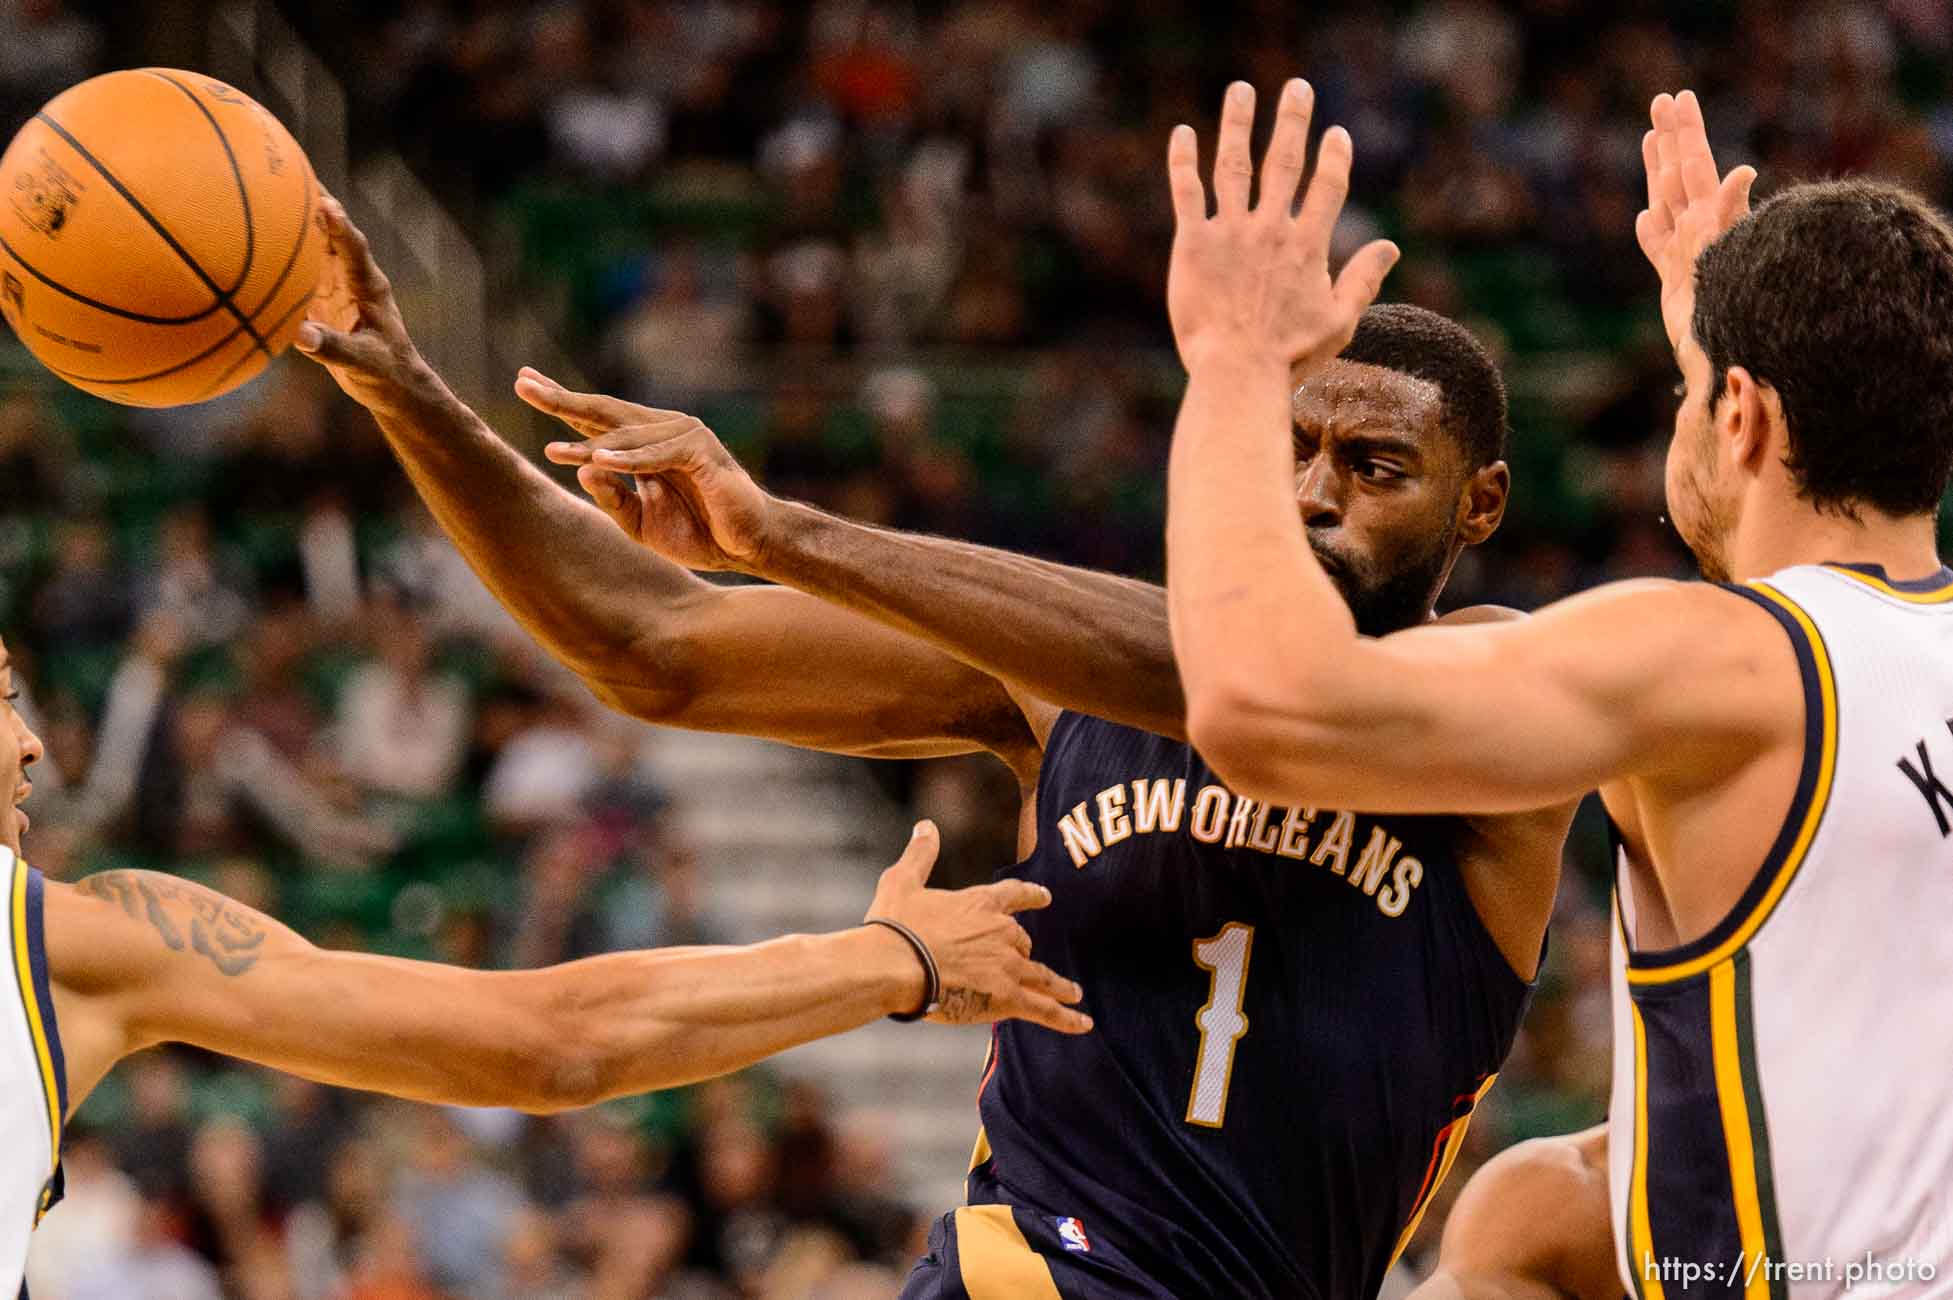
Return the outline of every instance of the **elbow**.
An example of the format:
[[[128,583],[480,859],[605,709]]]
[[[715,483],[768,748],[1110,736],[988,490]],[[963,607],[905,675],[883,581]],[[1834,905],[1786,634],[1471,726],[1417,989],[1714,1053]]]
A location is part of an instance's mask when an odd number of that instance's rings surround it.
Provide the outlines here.
[[[697,661],[698,647],[681,633],[659,632],[636,636],[602,662],[574,665],[577,675],[598,701],[618,712],[652,724],[670,726],[681,725],[696,693],[690,683],[696,678],[692,666]]]
[[[1280,711],[1260,693],[1231,683],[1188,692],[1186,733],[1194,749],[1229,789],[1245,797],[1271,803],[1304,805],[1317,801],[1319,794],[1309,776],[1315,765],[1309,735],[1313,728],[1286,709]]]
[[[610,1076],[604,1052],[595,1045],[560,1034],[545,1042],[532,1059],[531,1083],[517,1109],[536,1115],[551,1115],[584,1108],[609,1099],[614,1093],[606,1084]]]

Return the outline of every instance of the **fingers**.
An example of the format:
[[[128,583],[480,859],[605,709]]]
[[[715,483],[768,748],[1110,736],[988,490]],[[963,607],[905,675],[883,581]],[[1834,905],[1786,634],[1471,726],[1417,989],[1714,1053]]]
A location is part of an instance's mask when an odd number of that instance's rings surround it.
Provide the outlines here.
[[[1078,1035],[1090,1032],[1095,1025],[1090,1017],[1047,998],[1028,995],[1002,1009],[998,1018],[1020,1019],[1067,1035]]]
[[[1309,184],[1298,219],[1308,256],[1326,258],[1335,227],[1348,194],[1353,148],[1348,131],[1336,125],[1325,133],[1319,150],[1315,173]]]
[[[628,534],[634,537],[640,534],[642,519],[642,505],[635,493],[627,492],[608,471],[585,465],[577,473],[578,483],[599,507]]]
[[[999,1008],[1004,1016],[1029,1021],[1065,1034],[1089,1033],[1095,1025],[1091,1017],[1072,1006],[1082,998],[1082,988],[1038,963],[1026,960],[1012,972],[1019,984],[1016,993]]]
[[[1083,998],[1083,990],[1078,984],[1037,961],[1025,958],[1019,964],[1014,973],[1020,985],[1030,991],[1056,999],[1067,1004],[1075,1004]]]
[[[1176,227],[1184,230],[1207,219],[1207,199],[1205,187],[1198,173],[1198,148],[1196,135],[1192,127],[1183,124],[1175,127],[1170,135],[1168,153],[1168,174]]]
[[[709,462],[710,457],[723,452],[708,428],[689,419],[686,425],[651,441],[645,441],[645,430],[624,430],[612,436],[623,445],[585,450],[588,445],[552,444],[544,450],[548,458],[557,463],[580,464],[587,463],[611,472],[641,477],[678,472],[696,472]]]
[[[1290,216],[1307,158],[1308,136],[1314,101],[1312,87],[1299,77],[1285,83],[1277,105],[1276,122],[1264,159],[1256,211],[1272,219],[1284,219]]]
[[[643,424],[678,413],[657,411],[601,394],[576,392],[565,388],[532,367],[522,367],[513,389],[519,398],[534,408],[560,420],[585,437],[595,436],[629,425]]]
[[[1650,251],[1650,239],[1658,244],[1673,231],[1673,216],[1662,190],[1662,164],[1660,150],[1660,133],[1652,129],[1644,133],[1641,149],[1647,189],[1647,213],[1652,219],[1647,236],[1643,241],[1643,249],[1653,261],[1656,254]],[[1638,236],[1641,229],[1637,223]]]
[[[1690,202],[1708,201],[1716,197],[1719,189],[1719,175],[1707,137],[1706,126],[1699,102],[1693,91],[1684,90],[1675,100],[1675,152],[1683,191]]]
[[[1658,211],[1664,208],[1658,189],[1660,161],[1658,146],[1658,132],[1652,128],[1644,133],[1640,144],[1646,182],[1648,210]]]
[[[622,465],[617,464],[618,454],[658,448],[686,434],[697,434],[712,439],[710,431],[694,417],[672,412],[649,412],[666,418],[645,424],[634,424],[605,433],[589,436],[586,441],[577,443],[553,442],[545,445],[545,457],[554,463],[566,465],[596,463],[621,472],[627,472]]]
[[[1350,258],[1336,279],[1333,290],[1343,318],[1350,322],[1352,330],[1358,317],[1375,300],[1388,273],[1400,258],[1400,252],[1395,244],[1387,240],[1376,240],[1366,245]]]
[[[1246,212],[1253,170],[1249,148],[1254,116],[1255,92],[1246,82],[1235,82],[1229,86],[1223,104],[1215,158],[1214,186],[1217,209],[1220,214]]]
[[[1053,897],[1048,889],[1033,882],[1012,878],[977,887],[975,891],[987,904],[994,906],[1009,914],[1041,909],[1050,905]]]
[[[1655,192],[1666,209],[1666,219],[1672,227],[1687,207],[1688,198],[1681,174],[1677,150],[1677,104],[1671,95],[1663,94],[1656,97],[1651,107],[1651,117],[1655,125],[1657,165],[1653,174]]]
[[[351,220],[340,201],[329,194],[321,194],[318,211],[327,235],[329,246],[344,267],[349,287],[356,298],[363,302],[382,302],[391,296],[391,284],[372,255],[367,237]]]
[[[934,822],[926,819],[914,824],[910,842],[901,856],[884,874],[895,876],[904,883],[920,889],[926,884],[932,872],[940,846],[940,835]]]

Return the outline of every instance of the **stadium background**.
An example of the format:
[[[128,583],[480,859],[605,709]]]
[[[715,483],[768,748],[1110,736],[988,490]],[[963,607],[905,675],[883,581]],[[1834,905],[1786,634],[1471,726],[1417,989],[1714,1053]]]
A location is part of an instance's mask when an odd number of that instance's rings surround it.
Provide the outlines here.
[[[1156,577],[1166,443],[1180,380],[1160,302],[1170,222],[1159,160],[1172,122],[1208,123],[1225,80],[1306,74],[1359,148],[1347,241],[1386,231],[1407,251],[1386,292],[1465,319],[1509,367],[1516,497],[1503,533],[1462,565],[1448,600],[1532,606],[1600,580],[1689,571],[1659,512],[1673,373],[1633,234],[1644,105],[1657,90],[1697,87],[1726,158],[1756,162],[1763,184],[1858,171],[1898,178],[1946,205],[1953,168],[1953,11],[1939,0],[1323,4],[984,0],[778,4],[741,0],[127,5],[0,0],[0,129],[92,71],[152,62],[198,66],[248,87],[284,116],[375,239],[425,350],[508,437],[533,451],[547,431],[506,394],[517,363],[704,416],[772,488],[857,516]],[[180,412],[125,412],[60,388],[9,339],[0,348],[0,617],[47,749],[28,856],[56,877],[130,863],[183,871],[271,909],[320,941],[490,965],[528,965],[615,947],[745,938],[851,922],[912,813],[944,825],[946,876],[973,881],[1012,856],[1013,783],[987,759],[872,765],[632,724],[601,712],[505,619],[426,520],[366,416],[298,360],[230,399]],[[68,1140],[69,1203],[42,1228],[31,1275],[38,1300],[889,1297],[931,1216],[956,1197],[983,1034],[880,1026],[724,1082],[549,1121],[388,1105],[174,1050],[131,1061],[83,1109]],[[1539,998],[1450,1190],[1490,1151],[1601,1118],[1607,1071],[1605,877],[1597,825],[1582,819]],[[1433,1213],[1408,1262],[1424,1259],[1443,1217]]]

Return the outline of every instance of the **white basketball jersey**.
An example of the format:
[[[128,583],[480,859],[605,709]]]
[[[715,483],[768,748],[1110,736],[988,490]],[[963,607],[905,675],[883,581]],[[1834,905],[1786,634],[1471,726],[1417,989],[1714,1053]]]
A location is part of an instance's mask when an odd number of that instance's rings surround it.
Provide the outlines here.
[[[13,1296],[21,1292],[29,1235],[56,1195],[59,1140],[65,1109],[66,1084],[42,938],[42,878],[9,850],[0,846],[0,881],[5,883],[5,973],[0,975],[0,1295]]]
[[[1614,1073],[1609,1163],[1617,1256],[1629,1294],[1643,1300],[1679,1297],[1953,1296],[1953,569],[1917,582],[1890,582],[1874,567],[1798,566],[1736,590],[1774,615],[1790,637],[1802,669],[1806,726],[1804,764],[1789,814],[1765,861],[1729,917],[1696,942],[1661,952],[1635,951],[1632,892],[1617,861],[1619,920],[1614,939]]]

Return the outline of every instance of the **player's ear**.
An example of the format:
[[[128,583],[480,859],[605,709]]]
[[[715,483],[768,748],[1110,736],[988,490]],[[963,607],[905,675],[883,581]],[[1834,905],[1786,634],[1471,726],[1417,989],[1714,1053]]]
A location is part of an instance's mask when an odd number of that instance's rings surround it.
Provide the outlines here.
[[[1742,366],[1731,366],[1725,373],[1724,398],[1710,415],[1714,432],[1731,464],[1753,473],[1759,471],[1774,448],[1786,448],[1788,431],[1784,423],[1780,398],[1773,387],[1760,381]]]
[[[1508,503],[1511,481],[1510,469],[1505,461],[1499,460],[1481,467],[1468,476],[1460,495],[1458,533],[1460,540],[1467,545],[1477,545],[1488,539],[1500,525]]]

